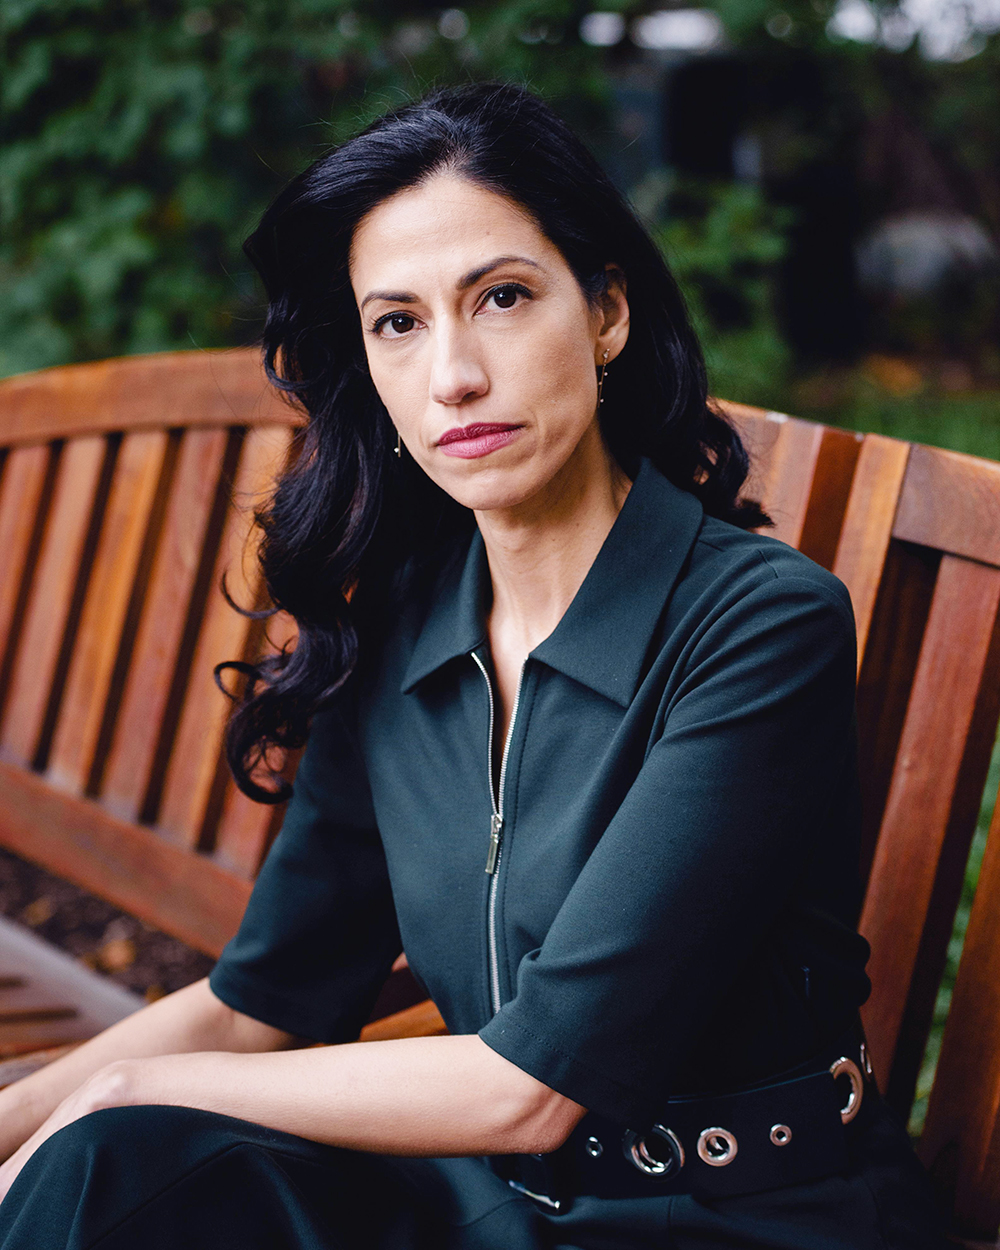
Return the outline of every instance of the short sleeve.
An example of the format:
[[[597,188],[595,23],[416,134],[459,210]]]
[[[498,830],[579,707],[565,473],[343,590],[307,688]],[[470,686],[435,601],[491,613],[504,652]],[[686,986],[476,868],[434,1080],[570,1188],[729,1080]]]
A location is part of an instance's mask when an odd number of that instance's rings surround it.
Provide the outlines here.
[[[326,1042],[354,1041],[367,1019],[401,945],[385,861],[375,819],[364,766],[346,715],[339,706],[315,716],[283,825],[261,869],[237,935],[227,944],[209,980],[217,997],[242,1013],[299,1036]]]
[[[855,636],[851,607],[841,584],[817,576],[773,577],[716,614],[691,642],[662,726],[635,780],[571,888],[541,946],[527,954],[519,965],[514,995],[479,1033],[487,1044],[537,1079],[599,1114],[639,1128],[672,1091],[670,1085],[766,929],[784,909],[818,841],[831,836],[832,795],[853,767]]]

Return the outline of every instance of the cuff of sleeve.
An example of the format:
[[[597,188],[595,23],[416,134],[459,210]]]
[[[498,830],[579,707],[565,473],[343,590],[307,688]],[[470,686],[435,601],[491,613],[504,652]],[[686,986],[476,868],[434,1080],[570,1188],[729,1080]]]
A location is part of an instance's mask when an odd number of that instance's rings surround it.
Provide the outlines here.
[[[303,1007],[303,1003],[275,992],[273,988],[260,983],[220,961],[209,975],[209,985],[216,997],[235,1010],[263,1023],[297,1036],[328,1043],[337,1043],[357,1040],[357,1031],[341,1027],[327,1019],[319,1019]]]
[[[620,1082],[609,1075],[581,1061],[548,1039],[536,1035],[512,1018],[506,1018],[503,1009],[477,1034],[490,1048],[547,1086],[591,1111],[627,1127],[641,1129],[651,1124],[654,1114],[649,1094]]]

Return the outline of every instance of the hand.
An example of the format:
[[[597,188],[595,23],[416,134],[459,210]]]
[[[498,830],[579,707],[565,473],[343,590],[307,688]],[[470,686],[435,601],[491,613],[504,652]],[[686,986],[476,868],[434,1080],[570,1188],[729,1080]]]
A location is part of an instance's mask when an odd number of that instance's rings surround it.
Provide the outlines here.
[[[37,1149],[56,1132],[93,1111],[115,1106],[128,1105],[133,1061],[121,1061],[98,1071],[61,1102],[40,1126],[0,1167],[0,1202],[4,1199],[19,1173]]]

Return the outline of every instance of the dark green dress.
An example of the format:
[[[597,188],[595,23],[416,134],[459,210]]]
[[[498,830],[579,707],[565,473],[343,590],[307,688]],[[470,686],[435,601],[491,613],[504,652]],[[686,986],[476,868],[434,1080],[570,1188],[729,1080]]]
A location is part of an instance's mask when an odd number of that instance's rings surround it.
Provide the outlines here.
[[[841,583],[790,547],[704,516],[700,503],[644,461],[618,519],[563,620],[526,660],[502,761],[491,761],[492,677],[485,626],[491,583],[480,536],[425,597],[416,594],[337,705],[317,716],[284,825],[260,875],[241,928],[211,975],[215,994],[241,1012],[308,1038],[337,1043],[355,1039],[396,956],[404,949],[453,1033],[470,1033],[546,1084],[624,1128],[647,1129],[670,1095],[735,1089],[804,1063],[849,1029],[868,990],[865,943],[857,934],[858,793],[854,733],[855,634],[849,597]],[[851,1171],[808,1184],[707,1203],[682,1194],[623,1199],[580,1197],[555,1212],[515,1193],[481,1160],[390,1160],[338,1151],[202,1112],[141,1108],[99,1113],[56,1136],[29,1167],[0,1211],[0,1247],[235,1245],[242,1247],[590,1247],[914,1247],[939,1245],[920,1175],[899,1125],[881,1108],[853,1144]],[[58,1174],[81,1229],[76,1239],[18,1240],[36,1194]],[[146,1142],[142,1161],[109,1163],[124,1140]],[[214,1238],[185,1229],[211,1206]],[[106,1172],[140,1176],[127,1197]]]

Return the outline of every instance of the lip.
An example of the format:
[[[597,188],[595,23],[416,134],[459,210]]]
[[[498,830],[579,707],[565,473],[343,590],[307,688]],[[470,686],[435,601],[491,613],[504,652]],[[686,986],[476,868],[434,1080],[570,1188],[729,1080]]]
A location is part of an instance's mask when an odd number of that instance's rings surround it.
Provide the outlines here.
[[[454,427],[443,434],[437,441],[437,445],[445,455],[461,458],[476,458],[487,455],[513,441],[522,432],[523,426],[512,423],[473,422],[466,426]]]

